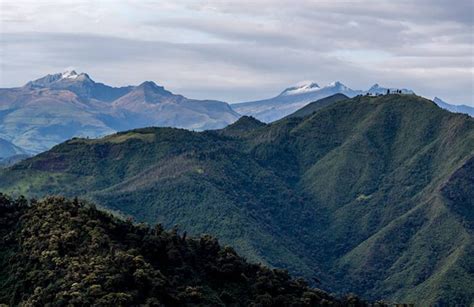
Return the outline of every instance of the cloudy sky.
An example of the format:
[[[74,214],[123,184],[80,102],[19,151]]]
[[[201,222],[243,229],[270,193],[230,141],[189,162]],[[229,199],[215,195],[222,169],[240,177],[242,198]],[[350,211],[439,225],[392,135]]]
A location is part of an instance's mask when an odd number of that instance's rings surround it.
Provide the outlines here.
[[[386,86],[412,88],[419,94],[430,98],[438,96],[451,103],[474,105],[474,8],[472,0],[351,0],[347,1],[271,0],[123,0],[71,0],[67,1],[25,0],[0,0],[0,87],[18,86],[49,73],[59,72],[72,68],[79,72],[87,72],[94,80],[113,85],[138,84],[145,80],[152,80],[177,93],[194,98],[210,98],[233,102],[265,98],[278,94],[281,90],[302,80],[312,80],[322,85],[338,80],[352,88],[366,89],[376,82]]]

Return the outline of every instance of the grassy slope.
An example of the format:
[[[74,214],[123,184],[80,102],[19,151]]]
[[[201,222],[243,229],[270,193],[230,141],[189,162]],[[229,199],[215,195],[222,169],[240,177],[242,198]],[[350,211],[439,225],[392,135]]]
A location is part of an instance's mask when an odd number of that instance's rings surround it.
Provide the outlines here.
[[[313,113],[325,107],[337,102],[350,98],[345,95],[340,93],[339,93],[333,95],[319,100],[311,103],[305,106],[293,113],[285,117],[286,119],[289,118],[300,118],[311,115]]]
[[[260,125],[247,118],[243,119],[254,129],[243,129],[239,123],[221,132],[196,133],[174,129],[143,129],[111,136],[101,140],[72,140],[6,171],[0,178],[2,191],[40,195],[52,193],[87,196],[110,208],[118,210],[148,222],[165,222],[167,226],[178,224],[193,233],[209,232],[230,243],[250,259],[289,269],[298,274],[321,277],[324,285],[340,290],[355,290],[367,297],[425,302],[472,300],[474,296],[466,290],[473,283],[464,259],[473,252],[467,248],[473,237],[464,219],[471,211],[464,209],[470,197],[458,196],[455,201],[448,201],[439,190],[474,153],[474,124],[471,118],[441,110],[430,101],[414,96],[391,95],[380,97],[358,97],[330,105],[305,118],[289,118],[270,125]],[[460,193],[462,186],[473,187],[469,181],[459,179],[450,194]]]

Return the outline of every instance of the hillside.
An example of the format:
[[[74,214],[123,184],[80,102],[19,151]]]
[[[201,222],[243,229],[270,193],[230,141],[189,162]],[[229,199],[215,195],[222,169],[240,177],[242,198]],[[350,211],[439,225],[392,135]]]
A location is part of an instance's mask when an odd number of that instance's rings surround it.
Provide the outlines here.
[[[392,94],[378,97],[361,96],[336,102],[303,117],[293,117],[265,125],[247,116],[221,131],[193,132],[179,129],[151,128],[128,131],[93,140],[73,139],[35,157],[19,163],[0,173],[0,187],[4,192],[34,196],[57,194],[86,197],[105,207],[153,224],[159,222],[168,227],[178,224],[192,234],[211,233],[251,260],[290,270],[294,274],[321,280],[321,288],[343,292],[353,291],[365,298],[428,304],[440,303],[468,305],[474,301],[472,265],[473,245],[472,201],[473,181],[471,169],[474,155],[474,120],[468,116],[446,112],[430,101],[417,96]]]
[[[142,224],[135,225],[97,210],[94,205],[52,197],[29,204],[25,199],[11,200],[0,193],[0,304],[41,306],[52,304],[56,306],[76,305],[139,306],[230,306],[319,306],[327,304],[334,306],[363,306],[361,302],[354,296],[339,300],[318,289],[310,289],[302,279],[292,279],[284,270],[272,270],[260,265],[249,263],[238,255],[231,247],[221,247],[216,239],[207,235],[196,238],[188,238],[185,233],[179,234],[176,229],[165,231],[160,224],[151,228]]]
[[[299,109],[295,112],[285,117],[286,118],[300,118],[311,115],[313,113],[329,105],[349,98],[346,95],[338,93],[333,95],[310,103]]]

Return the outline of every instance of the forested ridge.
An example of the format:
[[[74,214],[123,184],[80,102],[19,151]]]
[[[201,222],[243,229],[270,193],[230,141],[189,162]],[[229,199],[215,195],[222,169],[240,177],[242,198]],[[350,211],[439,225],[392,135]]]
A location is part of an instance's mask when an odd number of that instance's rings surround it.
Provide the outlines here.
[[[0,303],[12,305],[37,306],[88,306],[92,305],[115,306],[147,305],[154,306],[364,306],[363,302],[353,295],[338,299],[320,290],[309,288],[304,280],[291,278],[286,271],[270,269],[262,265],[249,263],[228,246],[222,247],[215,238],[208,235],[190,238],[174,229],[167,231],[159,224],[152,227],[117,218],[108,213],[99,210],[92,204],[60,197],[51,197],[38,201],[34,200],[30,202],[23,198],[13,200],[0,193]]]

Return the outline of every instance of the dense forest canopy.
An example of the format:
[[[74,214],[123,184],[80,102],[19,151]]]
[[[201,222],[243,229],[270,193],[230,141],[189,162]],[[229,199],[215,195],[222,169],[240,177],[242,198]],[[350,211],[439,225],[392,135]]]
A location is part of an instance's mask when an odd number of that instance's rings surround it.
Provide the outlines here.
[[[206,234],[198,238],[188,238],[185,232],[180,234],[174,229],[166,232],[160,224],[152,227],[142,224],[134,224],[98,210],[92,205],[76,200],[69,200],[59,197],[51,197],[38,201],[29,202],[24,198],[13,200],[0,194],[0,303],[12,305],[42,306],[50,304],[54,306],[79,305],[85,306],[96,305],[119,306],[141,305],[154,306],[200,306],[204,305],[221,306],[227,305],[240,306],[363,306],[362,302],[355,296],[337,299],[320,290],[309,288],[303,279],[291,279],[286,271],[270,269],[262,265],[249,263],[235,252],[233,248],[220,246],[216,239]]]

